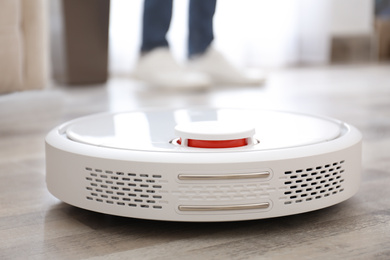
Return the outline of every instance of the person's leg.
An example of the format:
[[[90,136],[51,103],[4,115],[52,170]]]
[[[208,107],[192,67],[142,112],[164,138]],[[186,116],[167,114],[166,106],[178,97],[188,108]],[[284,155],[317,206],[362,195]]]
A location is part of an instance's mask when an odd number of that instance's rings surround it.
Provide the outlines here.
[[[202,73],[196,72],[188,71],[178,63],[170,52],[166,35],[169,29],[172,13],[172,0],[145,0],[144,7],[141,53],[135,69],[133,72],[134,77],[147,83],[152,86],[156,86],[164,89],[179,90],[192,89],[190,90],[204,89],[210,85],[210,81],[208,77]]]
[[[148,52],[158,47],[168,47],[168,43],[166,39],[166,35],[169,29],[172,13],[172,0],[145,0],[144,3],[143,26],[142,31],[142,37],[141,52],[144,53]]]
[[[214,38],[213,29],[213,18],[216,6],[216,0],[190,0],[189,21],[189,31],[188,52],[189,62],[188,66],[193,70],[208,75],[212,82],[217,84],[249,85],[262,83],[264,80],[264,75],[257,75],[254,77],[249,76],[233,66],[222,54],[210,46]]]
[[[188,56],[191,57],[203,54],[210,45],[214,38],[213,29],[213,18],[215,11],[216,4],[216,0],[190,0],[189,9],[189,28],[188,51]]]

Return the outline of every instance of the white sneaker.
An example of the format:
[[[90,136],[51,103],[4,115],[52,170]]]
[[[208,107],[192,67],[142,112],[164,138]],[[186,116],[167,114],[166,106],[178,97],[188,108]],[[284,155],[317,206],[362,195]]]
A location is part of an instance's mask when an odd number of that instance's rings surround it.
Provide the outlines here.
[[[211,84],[210,78],[206,75],[200,72],[195,72],[189,71],[182,67],[175,61],[168,48],[156,48],[150,52],[140,57],[140,58],[133,74],[136,78],[154,86],[156,86],[164,89],[179,90],[195,90],[208,88]]]
[[[265,82],[265,76],[258,73],[253,74],[255,75],[248,75],[236,68],[220,53],[213,48],[211,46],[204,54],[194,58],[189,61],[188,65],[192,70],[204,73],[208,75],[211,79],[213,83],[223,85],[259,85]]]

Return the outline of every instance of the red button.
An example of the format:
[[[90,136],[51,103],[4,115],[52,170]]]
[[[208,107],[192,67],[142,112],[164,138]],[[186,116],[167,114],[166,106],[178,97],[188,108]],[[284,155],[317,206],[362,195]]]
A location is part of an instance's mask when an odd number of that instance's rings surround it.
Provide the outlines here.
[[[232,148],[246,146],[248,143],[246,138],[242,138],[244,139],[228,140],[202,140],[188,139],[188,146],[190,147],[203,148]]]
[[[255,131],[253,127],[249,125],[229,122],[209,121],[202,121],[198,122],[192,122],[175,126],[175,133],[179,138],[177,141],[178,144],[184,146],[198,148],[233,148],[246,146],[254,143],[252,142]]]

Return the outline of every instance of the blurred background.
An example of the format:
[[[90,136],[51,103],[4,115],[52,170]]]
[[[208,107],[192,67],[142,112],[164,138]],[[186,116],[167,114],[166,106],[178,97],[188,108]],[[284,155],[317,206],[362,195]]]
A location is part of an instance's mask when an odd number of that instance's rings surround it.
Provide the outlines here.
[[[272,68],[285,66],[326,64],[334,62],[369,62],[374,58],[375,39],[374,18],[374,8],[375,2],[371,0],[295,0],[287,1],[245,0],[241,1],[226,0],[218,1],[214,19],[215,41],[216,47],[238,65],[248,67],[263,67]],[[111,10],[110,41],[110,71],[114,73],[125,73],[131,70],[139,47],[140,23],[143,0],[131,1],[112,0]],[[188,11],[188,1],[175,1],[172,25],[169,35],[169,39],[176,57],[183,59],[186,54],[186,43]]]
[[[0,5],[0,92],[5,93],[33,89],[41,89],[50,85],[52,81],[63,84],[92,84],[105,82],[109,76],[130,77],[139,54],[141,24],[143,1],[105,0],[30,0],[1,0]],[[227,58],[239,67],[263,68],[268,70],[290,67],[341,64],[369,64],[388,61],[390,57],[390,20],[388,0],[295,0],[287,1],[245,0],[241,1],[225,0],[218,1],[214,22],[215,39],[214,44]],[[187,38],[188,0],[174,2],[173,19],[168,37],[174,57],[181,61],[185,59]]]

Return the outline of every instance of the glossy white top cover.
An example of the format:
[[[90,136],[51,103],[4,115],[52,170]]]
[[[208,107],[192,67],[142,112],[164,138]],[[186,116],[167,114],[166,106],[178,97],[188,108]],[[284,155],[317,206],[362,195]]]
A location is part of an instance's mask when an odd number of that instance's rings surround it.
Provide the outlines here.
[[[220,152],[225,152],[241,150],[262,150],[304,146],[334,140],[347,132],[347,128],[344,123],[336,120],[308,115],[276,111],[258,110],[232,109],[198,108],[200,109],[173,109],[100,114],[86,117],[72,121],[62,127],[62,132],[71,140],[82,143],[97,146],[131,150],[175,152],[204,152],[206,148],[199,148],[183,147],[174,144],[173,140],[180,137],[175,134],[175,126],[185,126],[189,123],[204,121],[210,121],[210,134],[216,136],[212,126],[216,121],[220,125],[232,125],[232,131],[225,131],[234,136],[237,132],[254,134],[255,144],[237,148],[211,149]],[[206,129],[202,128],[203,134]],[[219,140],[213,138],[209,140]]]
[[[243,138],[252,138],[255,132],[254,124],[242,123],[238,124],[234,122],[222,122],[217,120],[215,121],[202,121],[186,123],[178,124],[175,128],[175,135],[183,139],[208,140],[231,140]]]

